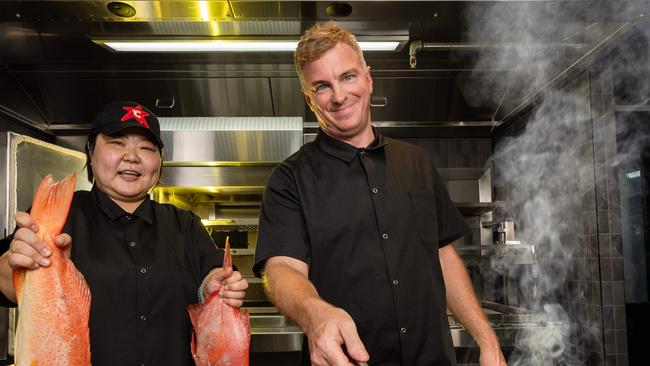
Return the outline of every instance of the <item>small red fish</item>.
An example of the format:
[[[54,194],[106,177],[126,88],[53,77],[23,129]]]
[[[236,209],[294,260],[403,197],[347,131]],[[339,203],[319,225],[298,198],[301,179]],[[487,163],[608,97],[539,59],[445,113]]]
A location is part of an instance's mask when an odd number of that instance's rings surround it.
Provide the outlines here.
[[[191,346],[192,355],[197,366],[249,366],[250,327],[248,310],[241,311],[223,302],[218,292],[212,294],[201,304],[188,305],[188,310],[194,330]],[[225,249],[223,268],[232,267],[232,261],[229,242],[227,238]]]
[[[75,175],[73,174],[57,183],[52,175],[47,175],[40,184],[34,197],[30,215],[38,224],[39,229],[36,233],[51,250],[51,265],[32,270],[24,269],[13,269],[13,278],[19,310],[15,355],[16,366],[44,366],[48,365],[67,366],[87,366],[91,365],[88,321],[91,301],[90,290],[83,276],[61,249],[54,244],[52,239],[61,233],[69,211],[75,187]]]

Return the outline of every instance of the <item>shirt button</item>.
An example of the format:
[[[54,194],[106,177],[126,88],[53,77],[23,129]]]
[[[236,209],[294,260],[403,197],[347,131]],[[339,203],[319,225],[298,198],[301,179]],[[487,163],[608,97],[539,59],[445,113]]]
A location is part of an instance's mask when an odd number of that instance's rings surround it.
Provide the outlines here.
[[[376,194],[380,191],[376,188],[372,188],[372,190],[371,190],[373,194]]]
[[[404,334],[407,332],[407,329],[404,327],[403,326],[400,330],[401,333]]]
[[[366,151],[360,151],[360,154],[363,158],[366,154]]]
[[[139,319],[142,321],[148,320],[146,319],[148,318],[144,315],[140,315]]]
[[[129,221],[132,219],[132,216],[130,215],[126,215],[125,218],[128,222]]]
[[[144,274],[147,272],[147,269],[144,267],[143,266],[140,270],[141,273]]]
[[[386,240],[387,238],[388,240],[389,236],[387,233],[383,233],[385,234],[382,234],[382,238]]]
[[[399,283],[399,281],[397,280],[393,280],[392,282],[396,287]]]
[[[132,241],[130,243],[129,241],[129,245],[132,247],[135,247],[136,246],[136,242]]]

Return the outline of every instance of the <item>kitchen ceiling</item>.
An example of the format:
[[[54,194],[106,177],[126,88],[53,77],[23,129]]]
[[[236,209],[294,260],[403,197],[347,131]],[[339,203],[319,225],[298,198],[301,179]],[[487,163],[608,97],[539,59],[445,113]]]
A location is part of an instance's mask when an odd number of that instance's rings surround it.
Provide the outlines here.
[[[373,121],[388,128],[414,127],[438,133],[451,129],[453,135],[469,134],[487,136],[494,127],[506,122],[533,102],[542,91],[567,78],[636,27],[647,26],[642,17],[648,5],[645,1],[622,4],[588,1],[551,2],[543,1],[418,1],[414,2],[394,1],[329,2],[313,1],[126,1],[116,5],[105,1],[2,1],[0,7],[0,78],[5,86],[0,101],[0,110],[20,121],[59,134],[86,128],[94,113],[110,100],[139,100],[162,116],[186,117],[273,116],[302,116],[307,123],[317,120],[304,102],[293,67],[292,53],[113,53],[92,42],[92,38],[197,38],[206,39],[262,37],[295,39],[314,22],[335,21],[362,37],[375,39],[392,38],[402,39],[407,44],[399,51],[366,52],[365,56],[372,69],[377,106],[372,107]],[[416,55],[416,68],[409,67],[409,46],[416,41],[423,41]],[[110,13],[130,10],[131,5],[136,15],[123,17]]]

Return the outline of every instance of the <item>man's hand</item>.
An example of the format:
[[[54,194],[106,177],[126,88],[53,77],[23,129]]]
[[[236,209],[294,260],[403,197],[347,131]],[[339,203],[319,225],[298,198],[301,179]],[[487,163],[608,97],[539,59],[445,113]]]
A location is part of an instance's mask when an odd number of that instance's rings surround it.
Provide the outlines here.
[[[328,304],[322,303],[318,310],[313,312],[314,316],[306,332],[309,340],[310,357],[312,365],[355,366],[369,361],[369,356],[357,332],[356,326],[349,314],[340,308],[336,308]]]
[[[205,277],[204,281],[205,285],[204,290],[204,295],[210,295],[217,292],[225,303],[236,308],[240,308],[242,306],[245,295],[245,291],[248,287],[248,282],[244,279],[239,271],[233,271],[232,267],[226,268],[215,268]]]
[[[490,347],[490,349],[484,349],[487,347],[480,348],[480,355],[479,362],[480,366],[507,366],[506,361],[501,351],[498,347]]]
[[[51,249],[36,234],[39,228],[35,220],[29,214],[22,212],[18,212],[15,216],[16,225],[20,228],[16,231],[8,251],[8,263],[11,268],[22,268],[35,269],[42,266],[46,267],[50,265],[51,261],[50,257],[52,253]],[[69,250],[72,239],[68,234],[61,234],[53,238],[54,244],[65,251],[66,255],[69,256]]]
[[[349,314],[343,310],[335,307],[320,298],[315,288],[308,278],[308,267],[307,263],[291,257],[279,256],[269,258],[265,265],[265,287],[271,299],[280,311],[296,323],[305,333],[309,340],[310,354],[312,365],[352,366],[363,365],[370,358],[358,334],[355,323]]]

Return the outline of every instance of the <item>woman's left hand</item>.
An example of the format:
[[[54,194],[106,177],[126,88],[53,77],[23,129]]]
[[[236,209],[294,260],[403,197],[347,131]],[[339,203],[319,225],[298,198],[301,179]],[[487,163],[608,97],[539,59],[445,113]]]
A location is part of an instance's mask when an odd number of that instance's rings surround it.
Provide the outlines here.
[[[239,271],[233,271],[232,267],[226,268],[216,268],[211,271],[204,280],[204,295],[207,297],[216,292],[218,292],[223,301],[229,305],[234,307],[239,308],[243,305],[243,300],[245,296],[245,291],[248,287],[248,282],[244,279]]]

